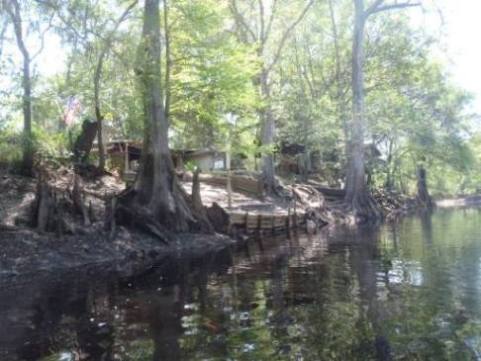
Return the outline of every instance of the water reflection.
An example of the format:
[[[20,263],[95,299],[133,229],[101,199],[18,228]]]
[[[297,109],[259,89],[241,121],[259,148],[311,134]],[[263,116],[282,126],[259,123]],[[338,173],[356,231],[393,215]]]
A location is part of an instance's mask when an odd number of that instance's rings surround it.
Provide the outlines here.
[[[2,290],[0,296],[0,360],[90,360],[94,361],[125,360],[139,361],[184,360],[481,360],[481,244],[480,239],[481,213],[474,209],[422,215],[376,229],[326,231],[311,237],[279,237],[275,239],[258,239],[237,250],[227,250],[203,259],[172,263],[132,280],[120,281],[114,278],[70,277]]]

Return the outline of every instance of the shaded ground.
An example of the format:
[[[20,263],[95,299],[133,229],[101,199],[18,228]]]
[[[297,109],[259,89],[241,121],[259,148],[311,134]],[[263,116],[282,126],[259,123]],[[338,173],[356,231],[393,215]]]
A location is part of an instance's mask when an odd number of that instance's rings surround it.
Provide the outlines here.
[[[36,185],[36,179],[9,174],[0,174],[0,226],[14,226],[25,222],[32,203],[35,197]],[[109,197],[122,191],[125,187],[125,183],[116,177],[109,175],[105,175],[93,180],[82,182],[83,191],[86,196],[86,202],[91,203],[94,211],[94,217],[100,219],[104,212],[104,200]],[[71,192],[73,185],[73,173],[65,168],[60,168],[55,171],[55,177],[48,182],[59,192]]]
[[[21,215],[28,211],[29,206],[34,199],[35,185],[34,180],[28,178],[17,176],[3,174],[5,175],[0,175],[0,225],[4,225],[11,226],[15,225],[15,219]]]
[[[225,247],[233,242],[229,237],[217,234],[213,235],[185,234],[178,235],[167,245],[154,238],[119,226],[113,237],[104,230],[104,199],[123,190],[125,186],[123,182],[112,176],[106,176],[90,181],[83,181],[83,188],[87,202],[91,204],[94,215],[94,223],[88,227],[82,227],[80,215],[76,220],[79,231],[74,234],[57,235],[50,233],[39,233],[27,226],[29,216],[35,196],[36,180],[3,173],[0,177],[0,285],[29,281],[42,274],[75,269],[98,268],[106,269],[128,275],[144,271],[153,265],[168,257],[177,258],[186,258],[211,252]],[[59,191],[70,192],[73,185],[73,177],[71,172],[59,170],[51,184]]]

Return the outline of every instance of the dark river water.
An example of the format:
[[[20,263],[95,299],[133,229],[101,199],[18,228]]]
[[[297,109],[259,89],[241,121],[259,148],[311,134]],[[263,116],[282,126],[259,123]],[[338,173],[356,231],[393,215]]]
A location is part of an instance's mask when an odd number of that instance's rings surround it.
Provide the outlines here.
[[[312,237],[280,237],[253,241],[241,249],[224,251],[208,258],[185,262],[173,262],[165,269],[158,268],[141,277],[126,281],[97,275],[54,278],[28,286],[0,290],[0,360],[40,360],[44,361],[103,360],[161,361],[168,360],[481,360],[481,210],[437,211],[434,215],[408,218],[397,224],[355,231],[326,230]]]

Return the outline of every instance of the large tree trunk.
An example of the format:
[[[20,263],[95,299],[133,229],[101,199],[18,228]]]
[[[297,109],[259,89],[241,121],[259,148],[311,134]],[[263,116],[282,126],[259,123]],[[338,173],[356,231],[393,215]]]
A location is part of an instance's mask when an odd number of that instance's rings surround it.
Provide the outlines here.
[[[428,191],[427,182],[427,176],[425,168],[421,165],[418,165],[416,170],[417,180],[417,196],[416,198],[419,204],[426,209],[430,209],[434,208],[434,203]]]
[[[368,189],[366,182],[366,178],[364,154],[364,129],[365,125],[364,102],[364,75],[363,71],[364,61],[364,55],[363,42],[366,18],[364,12],[364,4],[363,0],[354,0],[355,8],[354,30],[352,56],[352,81],[353,103],[353,114],[351,130],[351,139],[349,148],[347,178],[346,181],[346,194],[345,201],[348,206],[360,220],[374,219],[380,217],[380,212]]]
[[[395,190],[394,189],[394,179],[393,158],[393,149],[394,143],[393,139],[389,140],[388,152],[386,162],[386,172],[387,170],[385,185],[386,190],[391,191]]]
[[[143,228],[181,232],[187,231],[200,227],[188,203],[187,198],[176,177],[168,143],[168,120],[165,113],[161,83],[161,44],[159,10],[159,0],[145,0],[143,36],[139,57],[141,62],[139,72],[144,105],[145,124],[143,157],[141,161],[141,168],[132,192],[120,200],[125,203],[120,208],[124,213],[132,209],[138,214],[144,215],[145,224]],[[143,222],[138,217],[137,222]]]

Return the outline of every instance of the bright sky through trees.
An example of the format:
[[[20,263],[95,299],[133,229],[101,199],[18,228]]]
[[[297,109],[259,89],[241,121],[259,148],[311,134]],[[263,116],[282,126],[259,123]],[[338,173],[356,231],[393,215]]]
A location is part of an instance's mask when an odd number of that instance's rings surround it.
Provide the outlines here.
[[[446,59],[456,82],[465,89],[475,94],[476,98],[474,104],[475,110],[481,114],[481,72],[478,67],[481,62],[481,46],[479,46],[479,15],[481,11],[481,2],[473,0],[436,0],[435,3],[443,10],[441,15],[435,11],[429,6],[430,10],[426,12],[412,11],[411,13],[415,20],[436,34],[443,37],[442,41],[446,46]],[[63,69],[65,58],[58,36],[51,32],[47,35],[43,53],[39,57],[37,61],[38,69],[42,69],[43,75],[51,75]],[[8,49],[16,53],[16,48]]]
[[[477,112],[481,113],[481,73],[479,65],[481,64],[481,47],[479,41],[479,36],[480,26],[479,15],[481,12],[481,2],[470,0],[444,0],[444,6],[443,15],[445,20],[446,32],[446,40],[449,52],[449,59],[452,63],[452,71],[456,81],[462,86],[476,95],[475,106]]]
[[[7,15],[0,26],[4,47],[0,59],[0,135],[21,155],[34,148],[35,155],[66,158],[69,154],[89,153],[97,138],[98,152],[81,161],[97,163],[99,171],[105,169],[103,146],[121,138],[143,143],[160,159],[169,159],[169,149],[224,149],[226,139],[232,139],[231,149],[239,155],[239,166],[259,174],[267,194],[277,194],[276,176],[296,181],[317,173],[326,186],[346,189],[345,204],[361,218],[372,218],[362,210],[369,202],[351,196],[379,189],[414,194],[425,204],[428,182],[435,195],[479,193],[481,178],[481,123],[476,115],[481,113],[481,81],[477,66],[481,59],[476,40],[478,4],[464,0],[210,0],[180,1],[154,0],[59,1],[3,0]],[[289,144],[302,145],[291,164],[280,157]],[[90,129],[86,150],[72,149],[76,135],[82,138],[87,125]],[[239,121],[235,136],[229,138],[230,130],[225,119],[225,114],[235,114]],[[154,38],[142,33],[147,19]],[[146,107],[153,100],[157,110]]]

